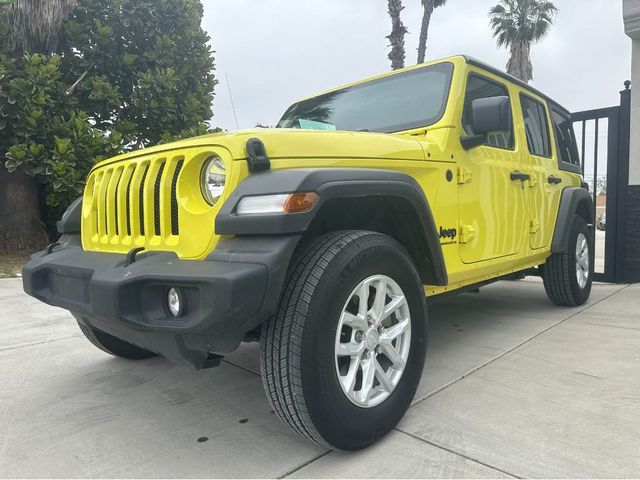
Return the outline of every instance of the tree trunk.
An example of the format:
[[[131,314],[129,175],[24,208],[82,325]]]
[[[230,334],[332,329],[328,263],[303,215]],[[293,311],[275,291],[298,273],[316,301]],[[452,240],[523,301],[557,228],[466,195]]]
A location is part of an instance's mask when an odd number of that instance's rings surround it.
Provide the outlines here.
[[[511,47],[510,57],[507,66],[507,73],[521,80],[526,83],[530,82],[533,78],[533,68],[530,59],[530,54],[531,46],[529,42],[516,40]]]
[[[391,61],[393,71],[404,67],[405,56],[405,35],[408,31],[402,22],[400,15],[404,8],[401,0],[388,0],[388,12],[392,22],[392,32],[385,38],[388,38],[391,45],[391,50],[388,57]]]
[[[424,63],[426,51],[426,47],[428,36],[428,32],[432,15],[434,10],[434,0],[423,0],[423,13],[421,29],[419,40],[418,49],[418,54],[417,63],[419,64]]]
[[[7,254],[30,253],[42,249],[47,244],[48,238],[44,227],[40,219],[39,190],[39,184],[33,177],[21,172],[10,173],[0,164],[0,254]]]

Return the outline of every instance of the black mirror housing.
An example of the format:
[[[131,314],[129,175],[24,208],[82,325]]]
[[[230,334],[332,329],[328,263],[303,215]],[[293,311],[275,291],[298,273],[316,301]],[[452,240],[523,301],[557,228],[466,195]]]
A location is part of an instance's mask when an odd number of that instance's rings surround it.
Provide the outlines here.
[[[509,97],[505,96],[492,97],[476,99],[472,103],[472,126],[473,130],[476,135],[485,135],[491,132],[503,131],[507,131],[511,130],[512,122],[512,116]]]

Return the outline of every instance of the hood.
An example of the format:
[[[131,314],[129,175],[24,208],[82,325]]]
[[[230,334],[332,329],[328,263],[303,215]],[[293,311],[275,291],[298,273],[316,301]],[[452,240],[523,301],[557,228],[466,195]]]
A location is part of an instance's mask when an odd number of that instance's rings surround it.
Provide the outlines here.
[[[273,159],[294,158],[298,159],[313,158],[389,159],[408,160],[424,160],[424,153],[417,137],[381,133],[287,129],[270,128],[236,131],[200,136],[132,152],[106,160],[96,165],[96,169],[112,162],[133,158],[139,155],[147,155],[175,149],[209,146],[224,147],[235,161],[246,159],[246,142],[251,138],[258,138],[264,143],[268,156]]]

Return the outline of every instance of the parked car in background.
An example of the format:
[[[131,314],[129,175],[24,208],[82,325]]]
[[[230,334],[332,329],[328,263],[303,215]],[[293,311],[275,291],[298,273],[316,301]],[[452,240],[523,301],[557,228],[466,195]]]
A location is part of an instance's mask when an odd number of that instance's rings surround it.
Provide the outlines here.
[[[603,213],[600,217],[597,222],[597,226],[598,230],[602,230],[602,231],[606,230],[606,213]]]

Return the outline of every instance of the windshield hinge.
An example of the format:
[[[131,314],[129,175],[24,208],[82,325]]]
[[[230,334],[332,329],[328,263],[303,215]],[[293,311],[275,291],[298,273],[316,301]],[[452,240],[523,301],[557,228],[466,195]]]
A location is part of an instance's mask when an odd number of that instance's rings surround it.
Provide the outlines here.
[[[247,141],[246,148],[249,171],[252,173],[270,170],[270,159],[266,152],[266,148],[261,140],[257,138],[252,138]]]

